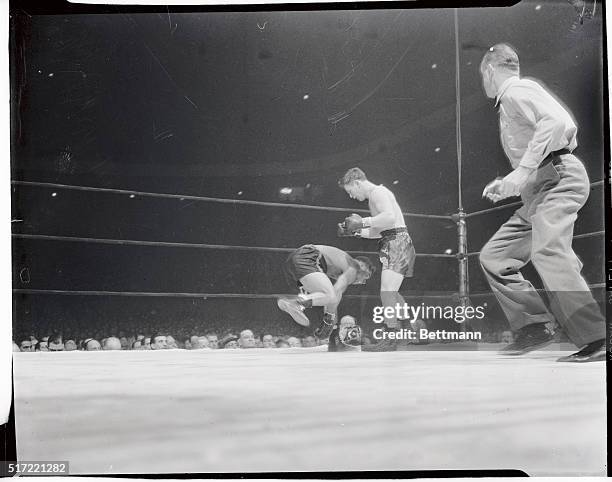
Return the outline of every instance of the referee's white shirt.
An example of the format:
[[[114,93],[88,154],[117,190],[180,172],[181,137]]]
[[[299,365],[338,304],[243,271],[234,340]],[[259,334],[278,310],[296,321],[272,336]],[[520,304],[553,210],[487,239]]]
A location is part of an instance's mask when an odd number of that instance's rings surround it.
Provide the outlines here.
[[[577,127],[571,115],[557,99],[536,81],[514,76],[505,80],[500,87],[496,103],[499,107],[500,134],[502,146],[514,169],[520,165],[531,168],[537,168],[544,158],[551,152],[566,148],[572,151],[577,147]]]

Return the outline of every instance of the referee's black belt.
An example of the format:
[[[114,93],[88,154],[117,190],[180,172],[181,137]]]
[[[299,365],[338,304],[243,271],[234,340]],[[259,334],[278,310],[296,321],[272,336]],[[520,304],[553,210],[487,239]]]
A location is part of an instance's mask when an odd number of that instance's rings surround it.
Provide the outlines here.
[[[564,148],[559,150],[551,152],[542,161],[538,167],[538,169],[546,166],[551,163],[556,163],[560,161],[560,156],[570,154],[572,154],[572,149]]]
[[[572,154],[572,150],[571,150],[567,148],[563,148],[563,149],[558,150],[550,153],[549,156],[557,157],[562,155],[571,154]]]

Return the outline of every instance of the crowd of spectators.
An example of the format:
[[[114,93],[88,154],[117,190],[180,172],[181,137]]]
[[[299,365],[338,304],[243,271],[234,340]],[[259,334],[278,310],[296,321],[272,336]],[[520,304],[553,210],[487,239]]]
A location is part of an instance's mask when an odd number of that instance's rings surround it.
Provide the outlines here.
[[[312,335],[312,330],[284,320],[271,318],[264,321],[256,319],[248,321],[228,317],[224,320],[211,319],[204,321],[188,316],[178,316],[169,322],[167,314],[152,312],[144,323],[142,317],[127,316],[121,320],[101,322],[87,322],[87,317],[49,321],[31,318],[22,319],[13,329],[13,350],[26,352],[43,351],[56,351],[139,350],[173,349],[196,350],[314,347],[327,344],[327,339],[320,340]],[[488,318],[485,322],[466,327],[468,331],[481,331],[483,343],[512,343],[513,333],[509,331],[506,324]],[[432,330],[449,328],[428,323],[422,326]],[[368,344],[372,341],[364,336],[361,343]],[[363,330],[369,334],[367,324]]]
[[[27,352],[44,351],[69,351],[156,350],[177,349],[196,350],[238,349],[261,348],[271,349],[278,348],[308,348],[327,344],[329,339],[319,339],[311,335],[307,335],[302,337],[289,335],[274,335],[266,332],[256,336],[252,330],[244,329],[237,333],[225,332],[221,335],[215,332],[210,331],[204,334],[195,333],[188,336],[174,336],[162,331],[157,331],[153,333],[137,332],[133,334],[126,334],[122,329],[115,334],[105,337],[92,337],[64,335],[60,333],[56,333],[39,337],[34,334],[17,336],[13,344],[13,351]],[[483,332],[482,343],[512,343],[515,335],[507,330],[500,333],[492,332]],[[371,340],[366,335],[362,339],[363,344],[370,344]]]
[[[287,335],[275,335],[266,333],[256,336],[251,329],[245,329],[235,334],[227,331],[221,335],[211,331],[204,334],[195,333],[188,336],[174,336],[162,331],[152,333],[138,332],[131,334],[127,334],[121,329],[115,334],[104,337],[92,337],[65,335],[58,333],[38,337],[34,334],[18,336],[13,344],[13,350],[23,352],[46,351],[54,351],[145,350],[182,349],[193,350],[239,349],[258,348],[288,348],[311,347],[327,344],[328,340],[322,340],[310,335],[302,337]]]

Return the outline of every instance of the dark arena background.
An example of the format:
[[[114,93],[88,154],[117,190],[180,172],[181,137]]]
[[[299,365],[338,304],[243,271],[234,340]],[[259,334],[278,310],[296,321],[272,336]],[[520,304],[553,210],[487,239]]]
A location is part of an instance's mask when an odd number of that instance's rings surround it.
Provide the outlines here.
[[[579,128],[577,152],[591,179],[591,194],[576,223],[573,247],[584,264],[583,274],[604,309],[604,195],[605,123],[602,6],[597,2],[527,0],[511,6],[460,8],[368,8],[284,10],[268,9],[191,11],[175,7],[35,6],[26,1],[11,1],[11,162],[13,293],[13,340],[23,350],[14,359],[18,456],[24,460],[68,460],[74,474],[330,471],[347,470],[520,469],[531,475],[600,475],[605,473],[605,364],[557,365],[558,353],[576,349],[560,329],[552,346],[519,359],[500,358],[496,352],[512,334],[479,266],[478,251],[518,205],[515,198],[497,208],[481,197],[485,184],[511,170],[501,146],[495,102],[485,97],[478,67],[487,48],[498,42],[510,42],[520,54],[522,75],[539,79],[570,109]],[[276,297],[298,293],[284,275],[283,264],[291,249],[310,243],[331,245],[378,261],[376,241],[336,237],[337,222],[368,207],[349,198],[336,181],[354,165],[363,169],[372,181],[390,187],[402,208],[418,255],[414,277],[404,281],[401,292],[409,304],[486,306],[486,318],[458,324],[454,319],[426,321],[427,329],[482,333],[480,342],[404,344],[394,353],[326,353],[326,344],[277,308]],[[371,334],[373,306],[379,305],[380,269],[366,285],[348,287],[338,316],[351,315]],[[123,350],[86,353],[90,338],[99,341],[116,336]],[[145,340],[156,334],[173,337],[172,351],[145,350]],[[220,350],[195,349],[206,335],[218,338]],[[542,289],[536,271],[528,264],[523,273]],[[261,347],[265,334],[280,348]],[[318,324],[322,314],[314,308],[308,315]],[[68,354],[68,340],[78,349]]]

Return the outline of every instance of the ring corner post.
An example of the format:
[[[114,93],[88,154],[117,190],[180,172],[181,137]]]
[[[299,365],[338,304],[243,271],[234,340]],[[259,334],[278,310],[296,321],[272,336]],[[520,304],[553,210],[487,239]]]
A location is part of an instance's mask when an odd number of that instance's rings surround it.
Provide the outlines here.
[[[467,231],[466,214],[464,210],[460,208],[454,218],[457,226],[458,240],[458,245],[457,258],[459,265],[459,271],[458,275],[459,279],[459,301],[462,306],[470,306],[469,293],[469,281],[468,262],[467,239]]]

